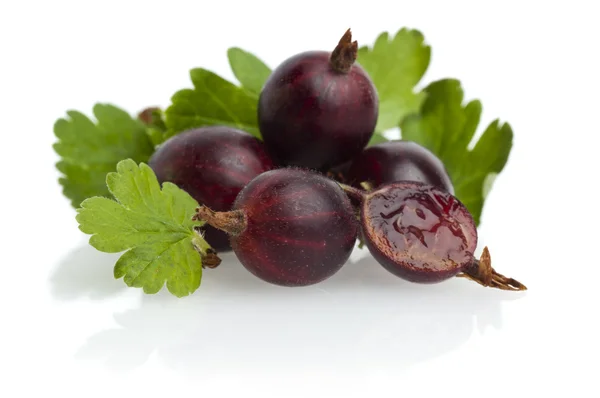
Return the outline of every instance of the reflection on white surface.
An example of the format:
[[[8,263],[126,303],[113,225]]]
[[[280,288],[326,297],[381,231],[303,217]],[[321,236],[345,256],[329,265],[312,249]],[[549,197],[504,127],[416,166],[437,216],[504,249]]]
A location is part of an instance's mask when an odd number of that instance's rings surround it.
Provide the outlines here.
[[[400,280],[380,267],[366,252],[357,249],[353,254],[353,259],[335,276],[319,285],[303,288],[285,288],[266,284],[246,271],[231,253],[222,255],[224,262],[216,270],[205,270],[202,287],[190,297],[178,299],[163,291],[156,295],[143,295],[139,308],[113,314],[118,327],[99,331],[88,338],[76,354],[76,358],[87,361],[102,361],[110,368],[120,371],[132,370],[143,364],[154,354],[167,366],[192,376],[196,372],[208,373],[237,370],[249,372],[258,367],[309,368],[314,371],[343,365],[345,369],[357,365],[408,367],[456,349],[469,339],[477,324],[480,333],[488,327],[502,327],[501,302],[517,299],[523,294],[486,289],[465,280],[457,279],[434,285],[417,285]],[[59,298],[74,298],[86,294],[96,298],[108,297],[120,291],[123,280],[113,281],[111,273],[114,258],[83,246],[74,252],[60,264],[52,279],[54,295]]]
[[[69,300],[84,297],[88,297],[94,300],[100,300],[113,295],[121,291],[127,287],[122,281],[116,280],[111,276],[111,264],[115,264],[120,254],[110,254],[99,252],[89,245],[85,244],[76,248],[63,258],[59,266],[55,269],[50,278],[51,290],[53,297],[62,300]]]

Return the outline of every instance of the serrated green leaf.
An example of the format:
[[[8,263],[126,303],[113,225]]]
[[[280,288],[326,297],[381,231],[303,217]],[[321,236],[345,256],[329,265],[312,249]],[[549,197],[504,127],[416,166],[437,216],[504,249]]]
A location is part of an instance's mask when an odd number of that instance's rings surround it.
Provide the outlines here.
[[[154,294],[160,291],[166,282],[168,290],[173,294],[180,297],[193,293],[201,284],[202,266],[199,254],[191,248],[191,237],[187,237],[171,242],[157,242],[152,245],[138,246],[128,251],[118,260],[114,270],[114,277],[119,278],[123,277],[126,284],[131,287],[142,288],[145,293]]]
[[[227,54],[230,66],[236,78],[247,91],[258,98],[259,95],[267,79],[271,73],[271,69],[261,60],[252,54],[237,47],[228,49]]]
[[[170,137],[188,129],[210,125],[225,125],[240,129],[260,138],[257,117],[257,100],[255,96],[250,94],[244,89],[205,69],[199,68],[191,70],[190,75],[195,89],[184,89],[173,95],[170,105],[165,112],[168,131],[166,138]]]
[[[165,140],[166,131],[161,130],[154,127],[148,127],[147,130],[147,134],[151,143],[156,147],[157,146],[164,142]]]
[[[431,51],[430,46],[426,45],[423,36],[420,31],[403,28],[391,39],[388,33],[382,33],[376,40],[372,47],[362,46],[358,52],[357,62],[367,71],[377,88],[379,99],[379,115],[376,127],[376,133],[380,134],[391,128],[397,127],[405,116],[418,111],[424,97],[422,93],[415,91],[415,87],[419,82],[428,68]]]
[[[480,102],[475,100],[463,105],[464,94],[459,81],[452,79],[444,79],[431,83],[424,91],[426,97],[419,114],[408,115],[401,124],[402,139],[414,141],[428,148],[442,160],[454,184],[456,197],[464,203],[473,216],[477,225],[479,224],[485,197],[490,190],[495,176],[502,171],[507,161],[512,145],[513,133],[509,123],[500,124],[498,120],[493,121],[486,129],[472,150],[467,149],[476,132],[480,119],[482,107]]]
[[[206,250],[208,244],[194,231],[194,227],[203,225],[203,222],[191,221],[198,203],[188,194],[171,183],[163,183],[162,190],[152,169],[144,163],[136,164],[131,158],[118,163],[116,172],[109,173],[106,178],[108,188],[116,200],[100,197],[93,197],[83,201],[76,217],[81,231],[90,235],[90,244],[98,250],[110,253],[126,251],[119,259],[114,269],[115,278],[124,278],[124,282],[129,286],[142,288],[146,293],[157,293],[166,283],[168,291],[176,296],[181,297],[193,293],[200,285],[202,273],[201,257],[197,250]]]
[[[70,199],[73,207],[77,208],[84,199],[94,196],[107,196],[109,193],[105,183],[106,173],[115,169],[116,164],[121,160],[130,158],[138,162],[147,161],[155,149],[147,136],[145,127],[140,121],[133,118],[126,112],[110,104],[96,104],[93,109],[93,114],[97,120],[96,124],[82,113],[74,110],[67,112],[67,118],[62,118],[56,121],[54,127],[54,133],[58,140],[53,147],[56,153],[61,156],[61,160],[55,165],[62,174],[59,181],[63,188],[64,195]]]

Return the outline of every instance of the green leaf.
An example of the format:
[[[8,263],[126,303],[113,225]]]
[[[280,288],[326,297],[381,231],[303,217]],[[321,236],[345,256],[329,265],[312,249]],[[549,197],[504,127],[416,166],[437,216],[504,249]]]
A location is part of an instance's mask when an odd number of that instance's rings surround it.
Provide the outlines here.
[[[414,114],[405,118],[401,125],[402,139],[414,141],[428,148],[442,160],[454,184],[456,197],[464,203],[473,216],[477,225],[479,224],[485,198],[491,189],[495,177],[503,170],[512,147],[513,133],[509,124],[494,120],[485,130],[473,148],[469,150],[469,145],[475,134],[479,123],[482,109],[481,103],[476,100],[463,104],[464,94],[459,81],[452,79],[444,79],[432,83],[424,89],[426,97],[419,114]]]
[[[201,68],[193,69],[190,73],[194,88],[182,90],[173,95],[170,106],[166,110],[166,124],[168,131],[166,138],[170,137],[190,128],[212,125],[225,125],[240,129],[260,138],[257,117],[257,98],[246,90],[233,84],[210,71]]]
[[[270,68],[261,60],[252,54],[236,47],[229,49],[227,53],[228,59],[232,70],[236,78],[247,91],[258,98],[259,95],[267,79],[271,73]]]
[[[386,137],[381,134],[373,134],[367,146],[370,146],[389,141]]]
[[[362,46],[358,52],[357,62],[367,71],[377,88],[379,99],[379,115],[375,133],[380,134],[391,128],[397,127],[406,115],[417,112],[424,98],[420,92],[415,92],[415,87],[419,82],[428,68],[431,50],[429,46],[425,44],[423,35],[419,31],[403,28],[391,39],[387,33],[382,33],[376,40],[372,47]]]
[[[82,113],[72,110],[67,112],[68,117],[57,120],[54,125],[54,133],[58,140],[53,147],[55,151],[61,158],[55,166],[63,175],[58,179],[63,188],[64,195],[70,199],[73,207],[77,208],[85,198],[96,196],[108,196],[109,192],[105,183],[106,174],[114,170],[117,163],[121,160],[130,158],[138,162],[147,161],[155,149],[147,135],[144,125],[138,120],[133,118],[126,112],[112,105],[106,104],[96,104],[93,109],[93,114],[97,120],[96,124]]]
[[[128,286],[142,288],[144,292],[150,294],[157,293],[166,283],[168,291],[179,298],[193,293],[200,285],[202,274],[202,262],[200,252],[205,252],[209,247],[202,237],[194,231],[195,227],[203,225],[203,222],[191,221],[198,203],[188,194],[169,182],[163,184],[162,190],[154,173],[150,167],[143,163],[138,166],[133,160],[127,159],[118,163],[116,172],[109,173],[106,178],[106,185],[116,200],[100,197],[93,197],[83,201],[76,217],[81,231],[91,235],[89,242],[93,247],[102,252],[115,253],[127,250],[119,259],[114,269],[115,278],[123,278]]]

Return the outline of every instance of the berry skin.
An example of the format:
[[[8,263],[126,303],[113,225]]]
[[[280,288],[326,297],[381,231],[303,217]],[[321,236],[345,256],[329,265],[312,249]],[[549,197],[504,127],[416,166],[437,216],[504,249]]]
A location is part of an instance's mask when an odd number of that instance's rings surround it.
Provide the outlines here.
[[[413,181],[431,184],[454,195],[454,187],[442,161],[426,148],[414,142],[399,140],[374,145],[367,148],[353,161],[347,172],[347,183],[357,187],[363,182],[367,182],[374,188],[390,183],[401,181]]]
[[[252,274],[269,283],[285,286],[305,286],[318,283],[334,275],[348,259],[354,247],[358,229],[358,224],[348,197],[336,182],[314,172],[292,168],[284,168],[263,173],[251,181],[240,193],[235,201],[232,212],[215,212],[202,205],[197,211],[196,218],[204,220],[210,224],[229,233],[232,248],[239,260]]]
[[[219,211],[230,210],[239,192],[256,176],[273,168],[273,163],[261,142],[246,132],[225,126],[210,126],[188,130],[172,137],[161,145],[150,159],[149,165],[155,173],[160,183],[167,181],[171,182],[187,192],[200,203]],[[204,229],[206,242],[218,253],[231,250],[227,234],[207,225]]]
[[[295,166],[322,171],[351,159],[360,153],[372,137],[378,117],[378,97],[376,89],[370,78],[361,66],[354,63],[357,55],[357,43],[351,41],[351,34],[348,30],[332,53],[321,51],[311,51],[298,54],[288,59],[275,69],[268,79],[259,97],[258,112],[259,127],[266,146],[273,159],[281,166]]]

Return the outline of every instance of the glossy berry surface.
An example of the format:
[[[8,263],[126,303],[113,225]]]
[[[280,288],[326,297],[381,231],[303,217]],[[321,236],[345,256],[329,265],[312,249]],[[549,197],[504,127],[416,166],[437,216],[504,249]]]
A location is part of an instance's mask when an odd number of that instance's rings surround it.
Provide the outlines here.
[[[270,283],[286,286],[304,286],[317,283],[334,275],[348,259],[354,247],[359,227],[349,200],[337,183],[319,174],[297,169],[288,168],[264,172],[247,185],[235,201],[233,208],[243,211],[246,222],[245,228],[241,233],[231,236],[232,247],[241,263],[254,275]]]
[[[416,182],[400,182],[385,185],[380,188],[365,195],[361,208],[362,231],[366,245],[373,256],[385,269],[402,278],[413,282],[426,283],[440,282],[454,276],[472,264],[477,243],[477,231],[471,215],[461,202],[449,193],[434,186]]]
[[[169,139],[158,148],[149,161],[149,165],[155,173],[160,183],[167,181],[172,182],[187,192],[198,202],[218,211],[230,210],[238,194],[251,180],[263,172],[273,168],[273,164],[263,145],[258,139],[243,131],[223,126],[210,126],[185,131]],[[205,226],[205,240],[218,252],[231,250],[227,234],[210,226]]]
[[[304,52],[291,57],[274,70],[265,84],[259,98],[258,111],[259,128],[268,151],[280,166],[296,166],[323,171],[353,158],[367,145],[374,131],[378,115],[378,98],[376,90],[370,78],[361,66],[355,63],[356,53],[356,42],[352,42],[348,31],[334,52],[316,51]]]
[[[375,188],[385,184],[401,181],[413,181],[427,183],[454,194],[454,187],[442,161],[426,148],[414,142],[400,140],[382,143],[368,147],[353,161],[347,173],[347,183],[357,187],[363,182],[368,182]]]

